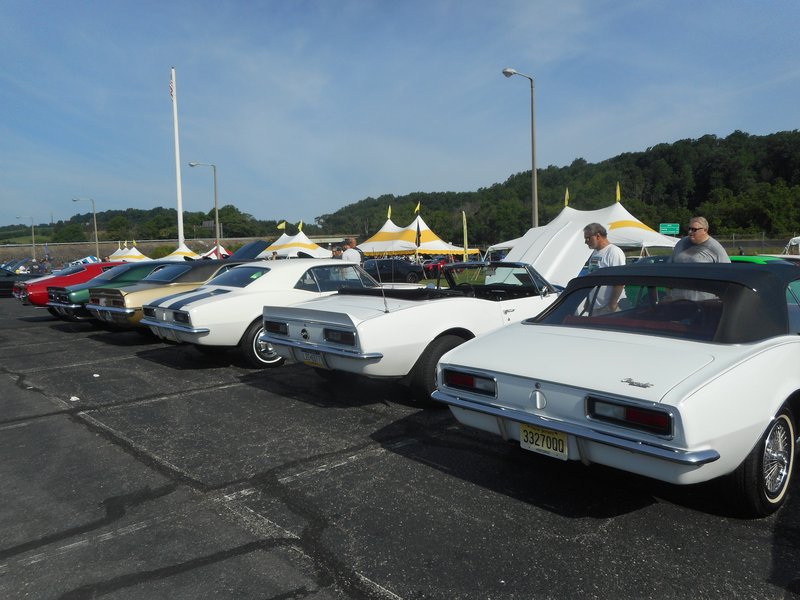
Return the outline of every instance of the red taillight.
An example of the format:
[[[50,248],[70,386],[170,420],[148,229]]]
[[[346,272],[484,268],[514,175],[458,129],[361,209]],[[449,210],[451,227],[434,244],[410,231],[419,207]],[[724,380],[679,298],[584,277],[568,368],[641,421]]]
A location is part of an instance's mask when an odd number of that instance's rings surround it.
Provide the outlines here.
[[[496,385],[494,379],[473,374],[449,369],[445,369],[442,375],[444,384],[448,387],[469,391],[485,395],[494,396],[496,391]]]
[[[445,372],[445,383],[450,386],[456,387],[474,388],[474,376],[459,372],[447,370]]]
[[[630,422],[642,425],[655,430],[664,431],[669,431],[670,425],[670,418],[668,414],[658,411],[648,411],[632,407],[628,407],[626,411],[626,420]]]
[[[625,426],[660,435],[670,435],[672,431],[672,415],[662,410],[652,409],[593,398],[588,398],[586,406],[588,416],[595,419]]]

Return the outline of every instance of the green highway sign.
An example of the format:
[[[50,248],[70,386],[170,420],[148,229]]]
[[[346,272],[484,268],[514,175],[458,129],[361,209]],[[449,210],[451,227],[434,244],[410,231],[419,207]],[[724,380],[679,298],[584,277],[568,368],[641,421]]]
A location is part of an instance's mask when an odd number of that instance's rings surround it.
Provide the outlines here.
[[[679,223],[661,223],[659,226],[659,233],[666,235],[679,235]]]

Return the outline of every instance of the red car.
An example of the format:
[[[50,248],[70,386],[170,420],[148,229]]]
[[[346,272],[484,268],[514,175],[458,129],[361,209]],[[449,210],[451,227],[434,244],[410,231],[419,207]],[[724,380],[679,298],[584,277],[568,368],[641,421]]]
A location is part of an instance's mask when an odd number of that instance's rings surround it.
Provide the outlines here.
[[[114,267],[125,263],[122,262],[101,262],[75,265],[55,273],[15,283],[12,295],[26,305],[46,307],[49,300],[47,286],[64,287],[86,282]]]

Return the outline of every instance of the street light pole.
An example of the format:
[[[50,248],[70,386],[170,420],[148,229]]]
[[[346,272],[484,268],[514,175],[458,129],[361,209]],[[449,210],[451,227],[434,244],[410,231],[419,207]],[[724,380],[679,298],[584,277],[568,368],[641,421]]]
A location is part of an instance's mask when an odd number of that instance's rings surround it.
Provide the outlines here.
[[[34,261],[36,260],[35,247],[35,237],[34,224],[33,217],[29,216],[16,216],[17,219],[28,218],[31,222],[31,227],[32,249],[32,260]]]
[[[96,211],[95,202],[92,198],[87,199],[83,198],[73,198],[72,201],[77,202],[82,200],[86,201],[90,201],[92,205],[93,219],[94,232],[95,242],[95,248],[96,252],[95,256],[100,259],[98,234],[96,218]]]
[[[216,165],[209,163],[190,162],[187,164],[191,167],[202,166],[208,166],[212,168],[213,172],[214,198],[215,222],[215,248],[214,252],[217,258],[221,258],[220,251],[220,227],[218,207],[218,197],[217,176]]]
[[[535,94],[534,81],[533,77],[518,72],[514,69],[510,68],[505,68],[502,72],[507,78],[518,75],[527,79],[530,81],[531,97],[531,147],[532,165],[531,182],[532,204],[532,217],[533,227],[538,227],[538,194],[537,185],[536,162],[535,122]]]

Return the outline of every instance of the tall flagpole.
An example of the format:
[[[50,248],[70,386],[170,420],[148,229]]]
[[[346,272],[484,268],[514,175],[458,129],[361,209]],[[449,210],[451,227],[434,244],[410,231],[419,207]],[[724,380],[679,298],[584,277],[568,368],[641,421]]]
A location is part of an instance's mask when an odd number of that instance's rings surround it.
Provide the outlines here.
[[[176,79],[174,66],[171,70],[170,93],[172,101],[173,113],[176,172],[177,190],[178,238],[179,247],[185,243],[183,224],[182,195],[180,157],[178,119],[177,98]]]
[[[465,211],[462,211],[463,229],[463,242],[464,246],[463,259],[466,263],[468,259],[468,240],[467,225],[467,221]]]

